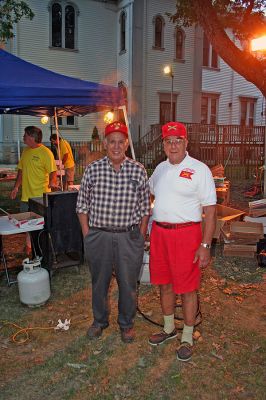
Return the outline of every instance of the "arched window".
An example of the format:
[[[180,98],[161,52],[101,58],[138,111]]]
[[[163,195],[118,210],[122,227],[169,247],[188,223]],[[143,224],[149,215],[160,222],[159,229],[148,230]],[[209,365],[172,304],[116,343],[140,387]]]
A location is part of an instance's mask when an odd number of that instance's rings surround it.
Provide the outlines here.
[[[164,34],[164,20],[161,16],[157,16],[153,19],[154,29],[154,48],[161,49],[163,48]]]
[[[74,49],[75,45],[75,12],[74,7],[70,6],[67,6],[65,9],[65,47],[67,48]]]
[[[62,47],[62,9],[60,4],[56,3],[55,2],[52,6],[52,46],[55,47]]]
[[[77,8],[74,4],[64,0],[58,1],[52,1],[49,6],[51,26],[51,47],[73,49],[77,48],[77,28],[76,30],[78,12]]]
[[[185,35],[183,30],[179,28],[177,28],[176,31],[176,39],[175,37],[176,45],[176,52],[175,57],[177,60],[181,60],[184,59],[184,43]]]
[[[123,10],[120,15],[120,52],[122,52],[126,51],[126,14]]]

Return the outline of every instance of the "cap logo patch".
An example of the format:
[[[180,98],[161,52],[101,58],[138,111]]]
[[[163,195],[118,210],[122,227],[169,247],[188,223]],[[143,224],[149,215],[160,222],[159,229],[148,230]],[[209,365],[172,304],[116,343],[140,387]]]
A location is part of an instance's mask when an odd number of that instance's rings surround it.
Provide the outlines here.
[[[121,122],[117,121],[114,121],[114,122],[107,125],[105,129],[105,136],[107,136],[112,133],[119,132],[123,134],[127,137],[128,135],[128,130],[126,125]]]
[[[170,122],[162,126],[162,138],[164,139],[165,137],[172,136],[179,136],[185,138],[187,138],[187,133],[185,125],[179,122]]]

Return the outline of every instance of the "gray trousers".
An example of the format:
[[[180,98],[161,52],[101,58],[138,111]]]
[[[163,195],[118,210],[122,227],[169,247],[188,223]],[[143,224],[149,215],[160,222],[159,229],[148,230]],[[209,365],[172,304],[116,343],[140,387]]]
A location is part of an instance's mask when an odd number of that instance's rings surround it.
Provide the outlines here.
[[[117,233],[107,232],[91,228],[88,234],[84,239],[85,258],[89,263],[92,280],[92,305],[94,320],[93,324],[104,328],[109,325],[109,318],[110,310],[108,298],[108,292],[113,271],[114,270],[119,290],[118,311],[118,323],[121,328],[132,328],[136,311],[136,294],[137,284],[143,260],[144,246],[144,239],[137,226],[133,231]]]

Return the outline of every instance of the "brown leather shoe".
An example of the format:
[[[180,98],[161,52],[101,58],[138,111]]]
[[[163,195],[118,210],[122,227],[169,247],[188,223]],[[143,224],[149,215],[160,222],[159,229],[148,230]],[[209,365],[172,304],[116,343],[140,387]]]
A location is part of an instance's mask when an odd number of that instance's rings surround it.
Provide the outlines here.
[[[156,346],[161,344],[176,337],[178,332],[176,328],[170,333],[169,334],[164,331],[159,332],[154,334],[150,336],[149,341],[148,341],[150,345]]]
[[[133,328],[121,328],[121,338],[124,343],[130,343],[134,341],[135,335]]]
[[[88,330],[87,333],[88,338],[90,339],[94,339],[99,338],[102,334],[103,328],[99,326],[91,325]]]
[[[186,342],[182,342],[178,348],[177,351],[177,359],[185,362],[190,360],[192,356],[192,348],[191,344]]]

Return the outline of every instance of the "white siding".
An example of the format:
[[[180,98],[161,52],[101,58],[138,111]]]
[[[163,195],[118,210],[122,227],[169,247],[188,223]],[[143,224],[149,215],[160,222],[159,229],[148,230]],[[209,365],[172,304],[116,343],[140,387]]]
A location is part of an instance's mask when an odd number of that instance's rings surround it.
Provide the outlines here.
[[[240,105],[239,96],[251,97],[257,99],[255,111],[254,125],[261,125],[265,124],[265,120],[261,117],[261,113],[263,104],[263,97],[261,93],[253,84],[249,82],[233,70],[219,57],[219,69],[202,68],[202,92],[215,93],[219,94],[218,124],[234,124],[238,125],[240,122]]]
[[[17,29],[16,41],[13,46],[13,53],[26,60],[35,64],[62,74],[90,81],[117,86],[117,73],[116,56],[117,48],[116,33],[117,29],[116,16],[116,7],[110,4],[106,5],[101,3],[89,0],[79,0],[74,2],[78,7],[79,12],[78,21],[78,46],[77,51],[49,48],[49,16],[48,7],[49,1],[28,0],[29,5],[35,14],[33,21],[23,20],[18,24]],[[96,125],[101,133],[104,127],[103,118],[103,113],[79,118],[78,129],[66,130],[62,129],[63,136],[70,140],[89,140],[94,126]],[[22,117],[18,117],[20,122],[13,138],[21,137],[24,127],[29,124],[35,124],[42,128],[44,133],[44,141],[48,140],[50,133],[50,128],[41,126],[38,118]]]
[[[117,28],[117,64],[117,82],[123,81],[127,87],[128,96],[129,102],[128,106],[129,122],[131,118],[131,101],[132,97],[131,93],[132,73],[132,22],[133,6],[133,2],[127,0],[119,1],[119,7],[116,20]],[[120,16],[123,11],[126,15],[126,50],[120,54]]]
[[[54,49],[49,47],[49,0],[27,0],[35,15],[32,21],[24,19],[18,23],[15,29],[16,38],[7,45],[7,50],[30,62],[63,74],[95,82],[116,85],[121,80],[128,86],[128,112],[133,138],[137,139],[139,132],[142,136],[150,130],[150,126],[159,122],[159,93],[171,94],[171,78],[163,75],[163,66],[170,63],[173,67],[174,79],[174,93],[177,97],[176,115],[178,120],[186,122],[199,122],[200,104],[200,92],[220,93],[219,101],[218,124],[239,124],[239,96],[257,97],[255,124],[263,123],[261,115],[263,100],[262,95],[255,87],[233,71],[220,59],[220,70],[202,68],[199,61],[202,56],[201,36],[195,27],[185,29],[185,49],[184,62],[176,62],[175,57],[175,27],[169,20],[165,12],[175,12],[175,0],[120,0],[115,3],[89,0],[73,0],[79,12],[77,25],[78,33],[77,50]],[[39,118],[23,116],[21,117],[0,117],[0,140],[16,140],[22,137],[24,127],[32,123],[43,128],[45,142],[50,138],[50,126],[41,126]],[[101,134],[104,128],[103,113],[98,113],[79,118],[77,129],[62,129],[62,135],[70,140],[89,140],[95,124]],[[165,19],[164,36],[164,50],[153,50],[153,18],[159,14]],[[119,55],[120,43],[120,29],[119,18],[122,10],[126,11],[126,51]]]
[[[171,93],[171,78],[163,75],[163,67],[167,64],[171,64],[173,68],[174,79],[173,82],[173,91],[177,98],[177,104],[176,115],[178,120],[191,122],[192,116],[193,80],[194,52],[194,28],[185,29],[186,34],[185,43],[185,63],[175,61],[175,26],[170,22],[165,14],[167,12],[174,12],[174,1],[168,0],[163,2],[154,0],[148,0],[142,3],[147,6],[143,11],[143,17],[145,21],[143,33],[143,39],[145,42],[143,53],[143,75],[144,79],[143,86],[143,97],[145,101],[141,108],[142,112],[143,129],[145,134],[149,130],[151,125],[159,122],[159,93]],[[165,19],[164,34],[164,50],[153,50],[154,30],[153,18],[159,14]]]

